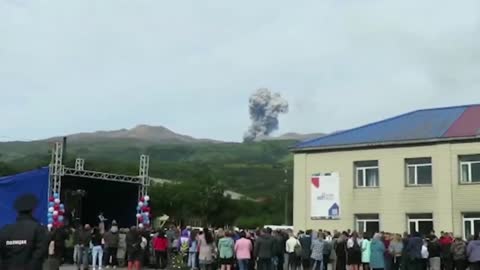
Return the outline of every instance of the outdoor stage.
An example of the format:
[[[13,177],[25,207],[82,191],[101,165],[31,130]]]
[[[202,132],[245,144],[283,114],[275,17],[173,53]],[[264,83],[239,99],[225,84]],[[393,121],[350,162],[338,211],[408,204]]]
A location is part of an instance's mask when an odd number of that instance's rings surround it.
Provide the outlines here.
[[[122,228],[137,224],[136,214],[138,201],[147,194],[150,185],[149,170],[149,157],[145,155],[140,156],[139,175],[133,176],[85,170],[85,161],[81,158],[76,159],[75,168],[65,167],[62,162],[63,152],[63,143],[56,143],[52,155],[52,161],[50,166],[19,174],[0,178],[0,227],[4,225],[14,223],[17,215],[13,208],[13,203],[18,196],[29,193],[34,194],[39,200],[39,206],[34,213],[35,218],[45,226],[48,222],[48,211],[49,199],[55,194],[60,194],[60,200],[65,206],[65,218],[66,224],[72,224],[76,221],[85,224],[98,225],[98,215],[102,212],[108,223],[115,219]]]

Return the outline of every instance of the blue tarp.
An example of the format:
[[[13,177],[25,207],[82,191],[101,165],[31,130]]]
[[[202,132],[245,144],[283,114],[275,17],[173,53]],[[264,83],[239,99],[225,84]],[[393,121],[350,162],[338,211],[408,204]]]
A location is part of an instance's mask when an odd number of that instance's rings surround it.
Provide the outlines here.
[[[47,224],[48,188],[48,184],[49,168],[43,168],[31,171],[11,176],[3,177],[0,178],[0,228],[7,224],[15,223],[17,214],[13,207],[14,202],[16,198],[22,195],[30,193],[35,195],[39,201],[39,204],[34,213],[36,219],[43,224]]]

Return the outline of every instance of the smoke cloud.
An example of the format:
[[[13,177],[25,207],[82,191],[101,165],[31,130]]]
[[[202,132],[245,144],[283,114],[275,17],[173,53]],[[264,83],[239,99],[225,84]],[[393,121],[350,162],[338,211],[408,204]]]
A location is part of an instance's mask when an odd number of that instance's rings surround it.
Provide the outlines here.
[[[252,122],[248,130],[244,136],[244,142],[252,141],[260,135],[268,135],[278,129],[279,123],[278,116],[282,113],[287,113],[289,108],[288,102],[281,97],[279,93],[272,93],[268,88],[259,88],[249,99],[249,108],[250,118]]]

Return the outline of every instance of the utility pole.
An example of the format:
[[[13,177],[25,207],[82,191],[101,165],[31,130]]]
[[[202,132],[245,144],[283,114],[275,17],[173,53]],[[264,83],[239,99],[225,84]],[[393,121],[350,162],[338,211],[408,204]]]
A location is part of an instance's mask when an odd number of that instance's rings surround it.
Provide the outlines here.
[[[284,213],[284,225],[289,225],[289,214],[288,216],[289,210],[289,206],[288,202],[289,198],[288,177],[288,171],[285,167],[284,172],[284,176],[285,192],[285,203],[284,201],[285,206]]]

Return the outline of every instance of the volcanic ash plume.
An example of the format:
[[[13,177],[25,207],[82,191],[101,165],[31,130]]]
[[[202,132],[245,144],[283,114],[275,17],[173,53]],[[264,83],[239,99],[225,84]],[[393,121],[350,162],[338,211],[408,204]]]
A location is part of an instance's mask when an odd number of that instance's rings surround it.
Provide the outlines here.
[[[275,130],[278,129],[279,124],[278,115],[281,113],[288,113],[288,102],[277,93],[271,93],[269,89],[261,88],[256,91],[249,99],[249,112],[252,123],[248,130],[244,136],[244,141],[252,141],[260,135],[268,135]]]

